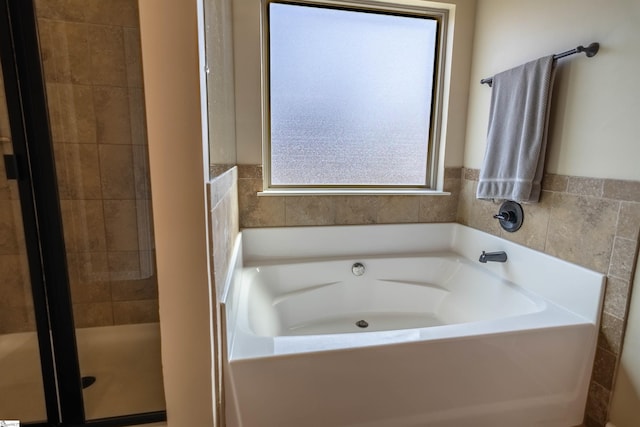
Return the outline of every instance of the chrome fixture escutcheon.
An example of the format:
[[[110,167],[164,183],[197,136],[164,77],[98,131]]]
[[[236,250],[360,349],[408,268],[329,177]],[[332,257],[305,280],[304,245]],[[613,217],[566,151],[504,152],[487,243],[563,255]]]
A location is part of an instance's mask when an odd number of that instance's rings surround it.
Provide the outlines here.
[[[505,201],[501,206],[498,214],[494,215],[493,218],[498,219],[503,229],[508,232],[514,232],[521,228],[524,218],[524,213],[520,204],[514,201]]]

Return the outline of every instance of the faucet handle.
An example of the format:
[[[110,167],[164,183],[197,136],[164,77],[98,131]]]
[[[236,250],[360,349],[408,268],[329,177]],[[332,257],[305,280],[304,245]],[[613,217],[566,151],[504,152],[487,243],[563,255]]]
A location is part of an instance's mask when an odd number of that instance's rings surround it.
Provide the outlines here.
[[[498,219],[502,221],[511,222],[511,223],[516,222],[516,219],[514,213],[510,211],[503,211],[498,214],[494,215],[493,214],[493,218]]]

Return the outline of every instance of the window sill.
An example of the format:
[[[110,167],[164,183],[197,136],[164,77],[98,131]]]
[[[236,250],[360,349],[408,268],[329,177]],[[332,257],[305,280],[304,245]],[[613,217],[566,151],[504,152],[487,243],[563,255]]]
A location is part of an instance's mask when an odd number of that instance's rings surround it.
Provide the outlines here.
[[[450,192],[427,189],[327,189],[316,188],[312,189],[271,189],[262,191],[257,193],[258,196],[347,196],[387,196],[392,195],[415,196],[447,196],[452,194]]]

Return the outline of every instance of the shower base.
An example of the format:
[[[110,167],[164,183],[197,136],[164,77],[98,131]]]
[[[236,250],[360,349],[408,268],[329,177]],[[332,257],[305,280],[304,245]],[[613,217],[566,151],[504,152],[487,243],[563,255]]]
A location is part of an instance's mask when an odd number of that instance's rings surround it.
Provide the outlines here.
[[[123,325],[77,329],[76,333],[82,376],[96,376],[95,383],[83,390],[85,413],[87,420],[165,410],[160,353],[160,335],[158,322],[145,324]],[[0,335],[0,401],[1,419],[18,419],[24,422],[45,420],[45,411],[36,336],[34,332]]]

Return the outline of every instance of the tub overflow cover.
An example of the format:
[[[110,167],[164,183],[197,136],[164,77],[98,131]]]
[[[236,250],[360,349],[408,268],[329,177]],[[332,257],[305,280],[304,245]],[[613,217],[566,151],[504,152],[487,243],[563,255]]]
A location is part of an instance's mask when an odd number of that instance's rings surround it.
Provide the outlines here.
[[[365,272],[365,268],[363,264],[359,262],[357,262],[352,265],[352,273],[356,276],[362,276]]]

